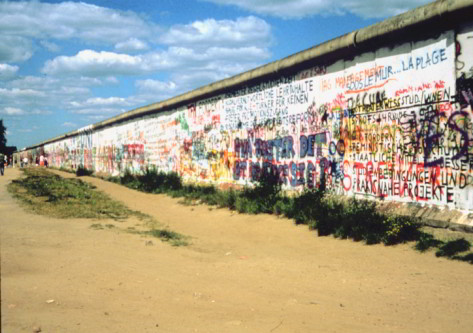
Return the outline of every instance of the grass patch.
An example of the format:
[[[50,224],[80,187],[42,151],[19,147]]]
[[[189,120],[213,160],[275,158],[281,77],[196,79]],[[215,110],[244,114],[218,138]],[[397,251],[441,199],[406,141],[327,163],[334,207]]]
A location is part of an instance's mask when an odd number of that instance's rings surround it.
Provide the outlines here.
[[[145,236],[149,236],[160,239],[161,241],[168,242],[173,246],[188,246],[187,238],[181,234],[167,229],[161,229],[153,228],[149,230],[138,230],[133,227],[128,227],[125,231],[129,233],[142,235]]]
[[[63,178],[42,168],[23,168],[25,177],[14,181],[7,186],[11,194],[20,201],[28,210],[38,214],[60,218],[78,218],[111,219],[121,222],[133,216],[144,222],[150,230],[138,231],[131,227],[124,231],[145,235],[149,235],[170,243],[174,246],[188,245],[183,235],[167,230],[155,229],[156,222],[149,216],[140,212],[131,210],[119,202],[113,200],[102,192],[96,190],[95,186],[77,179]],[[112,229],[123,230],[112,224],[92,223],[89,228],[96,230]]]
[[[89,176],[93,175],[94,171],[92,170],[90,170],[81,165],[77,168],[77,169],[75,173],[77,177],[84,176]]]
[[[95,186],[77,179],[63,178],[42,168],[27,168],[23,170],[26,177],[14,181],[8,185],[8,190],[29,210],[38,214],[60,218],[78,218],[111,219],[121,222],[133,216],[144,222],[148,230],[138,231],[133,226],[123,231],[137,234],[146,235],[158,238],[175,246],[180,246],[188,244],[183,235],[166,229],[162,230],[155,228],[156,222],[149,216],[140,212],[131,210],[119,202],[113,200],[102,192],[96,190]],[[112,224],[92,223],[89,228],[96,230],[112,229],[123,230]]]
[[[41,168],[27,168],[23,170],[26,177],[13,181],[8,185],[8,189],[12,194],[16,198],[29,210],[37,214],[61,218],[83,218],[106,219],[122,220],[138,213],[129,209],[119,202],[113,200],[103,193],[96,190],[94,186],[78,179],[66,179],[49,172],[45,169]]]

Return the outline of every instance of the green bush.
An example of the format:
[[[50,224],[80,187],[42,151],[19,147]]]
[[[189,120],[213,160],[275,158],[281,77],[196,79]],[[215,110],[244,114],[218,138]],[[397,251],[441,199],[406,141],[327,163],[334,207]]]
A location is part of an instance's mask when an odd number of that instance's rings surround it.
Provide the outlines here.
[[[80,165],[77,169],[75,173],[77,177],[84,176],[89,176],[93,174],[95,172],[92,170],[90,170],[85,167],[82,165]]]
[[[326,236],[331,234],[335,234],[336,230],[339,229],[344,217],[345,208],[343,202],[339,199],[333,196],[327,195],[322,193],[323,197],[321,198],[319,207],[315,212],[314,221],[310,223],[310,227],[317,230],[319,236]]]
[[[252,214],[263,213],[271,213],[274,211],[274,207],[281,197],[281,185],[279,175],[272,172],[264,172],[259,179],[255,187],[246,187],[240,192],[235,205],[237,211],[242,212],[247,212]]]
[[[136,178],[129,169],[126,169],[123,176],[120,177],[120,183],[128,187],[135,188],[135,189],[139,187]]]
[[[299,195],[282,201],[281,209],[286,217],[294,219],[297,224],[312,224],[317,217],[319,212],[322,208],[321,206],[322,200],[324,196],[324,192],[317,189],[306,189]]]
[[[238,197],[238,193],[233,189],[229,188],[231,189],[227,190],[223,191],[224,190],[217,191],[215,196],[216,200],[216,205],[221,208],[226,207],[230,209],[231,210],[235,210],[236,208],[236,202]]]
[[[421,225],[418,221],[412,218],[404,216],[390,215],[383,222],[383,228],[382,230],[383,234],[381,240],[384,244],[389,245],[418,239],[420,235],[419,229]]]

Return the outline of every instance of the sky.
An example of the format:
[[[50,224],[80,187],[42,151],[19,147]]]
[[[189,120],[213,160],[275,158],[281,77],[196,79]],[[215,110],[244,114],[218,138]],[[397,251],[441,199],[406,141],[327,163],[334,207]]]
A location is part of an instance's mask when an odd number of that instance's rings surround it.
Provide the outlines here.
[[[429,2],[424,0],[157,0],[108,0],[60,1],[0,1],[0,116],[7,130],[7,145],[21,149],[103,120],[136,108],[158,102],[280,59]]]

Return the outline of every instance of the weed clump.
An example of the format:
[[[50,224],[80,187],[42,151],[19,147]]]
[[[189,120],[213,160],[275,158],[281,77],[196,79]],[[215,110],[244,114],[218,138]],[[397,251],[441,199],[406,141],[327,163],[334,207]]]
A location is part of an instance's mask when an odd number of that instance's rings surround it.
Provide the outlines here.
[[[66,179],[51,173],[41,168],[29,168],[24,170],[26,177],[21,179],[15,180],[8,186],[8,190],[17,198],[29,209],[39,214],[61,218],[111,218],[117,220],[126,218],[134,213],[118,202],[111,199],[103,193],[95,190],[94,186],[79,179]]]
[[[77,177],[86,176],[90,176],[95,172],[92,170],[90,170],[85,167],[82,165],[80,165],[77,169],[75,173]]]

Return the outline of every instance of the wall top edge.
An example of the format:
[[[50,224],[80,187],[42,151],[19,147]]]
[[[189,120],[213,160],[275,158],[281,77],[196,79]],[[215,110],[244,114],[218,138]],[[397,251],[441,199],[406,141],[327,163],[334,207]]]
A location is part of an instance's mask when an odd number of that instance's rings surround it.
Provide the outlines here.
[[[465,17],[464,13],[473,10],[473,0],[439,0],[411,10],[407,12],[384,20],[380,22],[354,31],[327,41],[289,56],[226,79],[217,81],[163,101],[137,108],[108,119],[62,135],[22,149],[20,151],[32,149],[89,131],[110,126],[114,124],[152,113],[156,113],[197,100],[197,99],[240,86],[247,82],[253,81],[284,72],[308,62],[316,60],[339,51],[358,48],[384,36],[405,30],[420,25],[438,25],[433,19],[448,16],[454,25],[461,24]],[[392,40],[393,44],[398,40]]]

